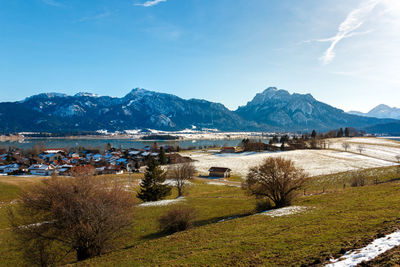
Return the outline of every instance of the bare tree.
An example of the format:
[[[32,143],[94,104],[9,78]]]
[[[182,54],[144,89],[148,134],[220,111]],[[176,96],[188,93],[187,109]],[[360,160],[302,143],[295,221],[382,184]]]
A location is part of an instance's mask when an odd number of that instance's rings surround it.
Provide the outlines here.
[[[131,224],[132,220],[133,197],[130,193],[124,190],[123,186],[109,179],[105,179],[89,176],[85,173],[74,178],[62,178],[54,176],[50,179],[45,180],[26,191],[21,195],[19,205],[9,210],[9,217],[16,239],[20,243],[20,247],[26,255],[25,259],[36,265],[46,266],[60,259],[59,255],[75,252],[78,261],[102,254],[113,246],[114,242],[124,233],[124,229]],[[27,246],[27,242],[32,245]]]
[[[366,180],[365,176],[362,172],[358,170],[359,171],[353,171],[351,174],[351,186],[354,187],[364,186],[366,182]]]
[[[195,167],[192,162],[185,162],[187,163],[183,163],[172,165],[171,165],[168,171],[168,174],[169,178],[173,180],[178,191],[178,196],[182,196],[184,192],[188,182],[188,180],[192,179],[196,171]]]
[[[362,145],[360,145],[357,147],[357,151],[358,150],[361,155],[362,153],[365,149],[366,148]]]
[[[345,149],[346,153],[350,147],[351,147],[349,143],[345,142],[343,142],[342,145],[343,149]]]
[[[272,201],[276,208],[290,205],[296,195],[296,191],[302,188],[307,180],[307,177],[304,170],[295,167],[294,162],[280,157],[276,158],[266,158],[259,166],[251,168],[245,181],[241,186],[251,194],[261,198],[266,198]]]

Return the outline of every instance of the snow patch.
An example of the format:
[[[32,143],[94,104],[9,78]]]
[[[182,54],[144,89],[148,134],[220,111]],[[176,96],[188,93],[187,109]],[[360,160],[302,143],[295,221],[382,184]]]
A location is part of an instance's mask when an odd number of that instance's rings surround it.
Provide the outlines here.
[[[166,206],[175,203],[183,201],[185,201],[185,199],[181,197],[181,198],[174,199],[170,200],[164,200],[148,202],[142,203],[137,206],[139,206],[143,207],[156,206]]]
[[[331,261],[332,263],[325,266],[332,267],[336,267],[355,266],[360,263],[364,261],[369,261],[373,259],[391,249],[395,247],[400,245],[400,230],[381,238],[376,239],[371,243],[365,247],[354,251],[350,253],[348,251],[345,255],[338,259]]]
[[[296,206],[290,206],[292,207],[287,207],[278,209],[270,210],[259,213],[260,215],[264,215],[272,217],[278,217],[283,216],[290,215],[302,212],[308,209],[306,208],[308,207]]]

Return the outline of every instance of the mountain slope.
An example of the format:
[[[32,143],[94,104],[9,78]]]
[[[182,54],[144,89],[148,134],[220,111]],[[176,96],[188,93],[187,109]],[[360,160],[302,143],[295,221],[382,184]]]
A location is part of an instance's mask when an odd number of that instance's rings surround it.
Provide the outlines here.
[[[263,92],[256,95],[247,105],[240,107],[236,110],[236,114],[247,120],[255,121],[278,127],[284,130],[310,130],[314,129],[321,130],[325,130],[348,126],[357,127],[364,127],[368,125],[372,125],[383,122],[379,119],[362,117],[345,113],[343,110],[338,109],[316,100],[309,94],[304,95],[300,94],[291,94],[284,90],[279,90],[274,87],[270,87]]]
[[[122,98],[115,98],[107,96],[99,96],[86,93],[80,93],[73,96],[52,93],[35,95],[20,102],[10,103],[0,103],[0,113],[11,115],[8,111],[12,110],[12,116],[0,115],[0,125],[2,132],[15,131],[78,131],[82,130],[93,131],[100,129],[114,130],[120,130],[140,128],[154,128],[163,130],[182,129],[193,126],[204,128],[217,128],[221,130],[235,130],[245,128],[255,129],[255,124],[244,121],[237,115],[221,104],[195,99],[185,100],[173,95],[154,92],[136,88]]]
[[[284,90],[270,88],[257,95],[245,106],[241,107],[235,112],[228,109],[222,104],[196,99],[185,100],[174,95],[150,91],[137,88],[120,98],[105,96],[100,96],[88,93],[79,93],[73,96],[55,93],[40,94],[29,97],[19,102],[0,103],[0,131],[4,133],[25,131],[46,132],[64,132],[95,131],[101,129],[112,131],[149,128],[164,130],[179,130],[195,126],[199,129],[204,128],[214,128],[224,131],[309,131],[313,129],[320,131],[350,126],[360,128],[393,122],[395,120],[385,120],[351,115],[314,99],[311,95],[291,94]]]

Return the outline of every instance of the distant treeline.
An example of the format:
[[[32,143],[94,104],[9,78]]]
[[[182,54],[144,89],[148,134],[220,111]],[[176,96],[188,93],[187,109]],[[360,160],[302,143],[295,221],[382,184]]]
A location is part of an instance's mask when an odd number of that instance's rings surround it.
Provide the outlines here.
[[[141,138],[144,140],[179,140],[179,137],[178,136],[166,135],[148,135],[150,136],[145,136]]]

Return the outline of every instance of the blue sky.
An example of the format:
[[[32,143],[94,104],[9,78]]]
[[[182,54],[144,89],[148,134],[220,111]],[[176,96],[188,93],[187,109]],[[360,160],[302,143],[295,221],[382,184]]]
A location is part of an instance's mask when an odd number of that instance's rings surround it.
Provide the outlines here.
[[[43,92],[61,92],[71,94],[84,91],[105,95],[122,96],[135,87],[175,94],[184,98],[200,98],[223,103],[230,109],[234,109],[252,99],[255,94],[270,86],[275,86],[292,92],[313,94],[316,99],[346,110],[357,110],[366,111],[379,104],[383,103],[393,106],[400,106],[400,0],[167,0],[95,0],[76,1],[70,0],[0,0],[0,101],[11,101],[20,100],[27,96]]]

